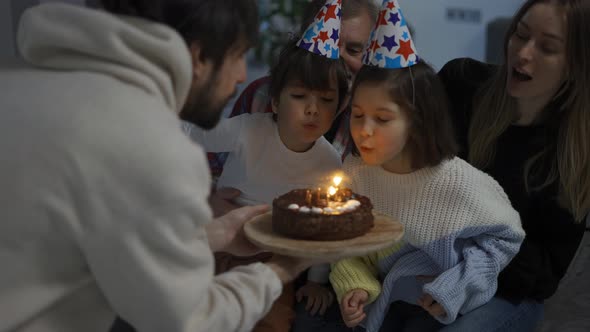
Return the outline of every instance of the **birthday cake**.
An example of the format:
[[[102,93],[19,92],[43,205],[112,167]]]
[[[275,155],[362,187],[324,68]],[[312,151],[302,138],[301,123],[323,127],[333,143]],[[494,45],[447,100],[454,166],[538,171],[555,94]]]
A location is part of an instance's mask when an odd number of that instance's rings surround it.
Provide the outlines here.
[[[295,189],[273,200],[272,221],[273,232],[292,238],[323,241],[348,239],[360,236],[368,232],[373,226],[372,204],[369,198],[364,196],[353,193],[351,189],[340,189],[336,195],[331,196],[324,192],[308,189]]]

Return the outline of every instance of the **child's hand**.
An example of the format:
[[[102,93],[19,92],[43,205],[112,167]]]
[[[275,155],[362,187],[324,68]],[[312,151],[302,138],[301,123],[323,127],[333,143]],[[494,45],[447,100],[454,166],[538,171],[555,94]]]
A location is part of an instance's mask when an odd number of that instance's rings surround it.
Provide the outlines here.
[[[443,307],[433,299],[431,295],[427,294],[423,294],[418,300],[418,305],[428,312],[431,316],[436,317],[445,317],[446,313]]]
[[[332,294],[328,288],[324,287],[318,283],[312,281],[308,281],[305,285],[298,290],[296,294],[296,299],[299,303],[304,297],[308,297],[305,310],[309,311],[312,316],[319,312],[320,315],[324,315],[327,309],[332,303],[334,299]]]
[[[340,306],[342,316],[343,320],[347,327],[351,328],[356,326],[367,316],[364,312],[364,306],[368,299],[368,292],[364,290],[360,289],[356,289],[347,293],[342,299]]]

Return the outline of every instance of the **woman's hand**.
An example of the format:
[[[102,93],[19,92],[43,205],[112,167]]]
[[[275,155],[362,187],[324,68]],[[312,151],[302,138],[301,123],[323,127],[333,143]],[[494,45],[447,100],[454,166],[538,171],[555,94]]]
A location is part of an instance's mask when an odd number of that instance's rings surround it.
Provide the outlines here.
[[[299,288],[296,294],[296,299],[299,303],[304,297],[307,297],[306,311],[307,309],[313,317],[318,311],[320,315],[324,315],[328,307],[332,304],[334,299],[332,294],[329,288],[325,287],[318,283],[312,281],[308,281],[303,287]]]
[[[360,289],[356,289],[347,293],[342,299],[340,306],[342,316],[343,320],[347,327],[351,328],[357,326],[367,316],[364,312],[364,306],[368,299],[368,292],[364,290]]]

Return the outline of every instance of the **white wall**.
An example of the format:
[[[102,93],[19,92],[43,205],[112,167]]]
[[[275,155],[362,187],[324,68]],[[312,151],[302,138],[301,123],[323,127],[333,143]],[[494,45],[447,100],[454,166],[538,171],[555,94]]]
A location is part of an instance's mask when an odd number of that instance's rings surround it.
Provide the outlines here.
[[[398,0],[406,19],[415,30],[414,39],[418,53],[438,70],[449,60],[459,57],[470,57],[480,60],[485,61],[486,24],[498,17],[511,17],[523,2],[522,0]],[[481,19],[479,23],[460,21],[447,21],[447,8],[462,8],[479,10],[481,14]]]

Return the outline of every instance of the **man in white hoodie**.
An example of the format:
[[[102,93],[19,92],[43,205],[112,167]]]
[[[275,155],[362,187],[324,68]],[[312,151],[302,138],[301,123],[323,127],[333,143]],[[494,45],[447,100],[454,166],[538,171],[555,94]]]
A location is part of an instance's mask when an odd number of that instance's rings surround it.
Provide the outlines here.
[[[279,256],[268,263],[247,265],[214,277],[212,250],[244,251],[242,224],[253,216],[266,211],[266,207],[242,208],[213,221],[207,202],[211,179],[203,151],[181,132],[178,115],[205,128],[214,126],[225,103],[245,76],[244,53],[256,39],[257,13],[254,0],[147,0],[125,1],[103,0],[105,11],[61,4],[45,4],[25,12],[18,31],[18,48],[26,64],[0,70],[0,332],[13,331],[106,332],[117,314],[140,331],[174,332],[179,331],[248,331],[270,307],[285,283],[312,263]]]

